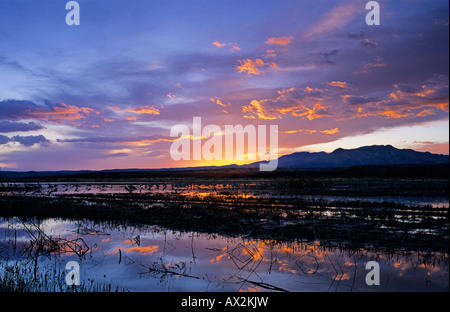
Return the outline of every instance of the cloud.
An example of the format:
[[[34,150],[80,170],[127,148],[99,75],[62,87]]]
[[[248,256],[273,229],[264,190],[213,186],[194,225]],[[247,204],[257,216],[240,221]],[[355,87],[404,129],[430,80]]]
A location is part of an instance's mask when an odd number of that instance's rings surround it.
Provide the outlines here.
[[[9,99],[7,100],[0,101],[0,119],[18,120],[22,119],[31,118],[32,111],[41,111],[45,108],[31,101]]]
[[[245,59],[247,60],[239,60],[240,65],[236,66],[238,73],[242,73],[246,72],[248,75],[252,74],[256,75],[260,75],[259,67],[265,66],[264,65],[264,61],[260,59],[257,59],[254,61],[250,59]]]
[[[6,144],[10,142],[10,138],[6,136],[2,135],[0,135],[0,145],[2,145]]]
[[[101,156],[107,158],[116,157],[127,157],[130,155],[127,153],[115,153],[113,154],[109,154]]]
[[[300,117],[312,120],[325,117],[329,117],[334,115],[327,111],[328,106],[321,103],[322,100],[317,98],[312,97],[307,93],[312,88],[306,89],[301,93],[295,93],[295,88],[278,90],[276,95],[273,99],[252,100],[250,104],[242,106],[242,112],[246,114],[242,117],[253,119],[267,119],[265,120],[281,119],[285,115],[290,115],[294,117]]]
[[[25,70],[25,69],[19,62],[15,61],[11,61],[6,58],[7,57],[1,56],[0,57],[0,65],[5,65],[17,70]]]
[[[12,143],[16,142],[24,146],[29,147],[37,144],[46,145],[47,145],[51,142],[42,135],[32,136],[14,136],[11,138],[8,137],[3,135],[0,135],[0,145],[3,145],[8,143]]]
[[[273,68],[277,68],[279,66],[275,63],[267,63],[260,59],[255,59],[254,61],[250,59],[245,59],[247,60],[239,60],[237,61],[241,64],[240,65],[236,65],[236,70],[237,68],[238,73],[247,73],[247,75],[253,74],[254,75],[263,75],[264,73],[263,71],[259,71],[261,67],[266,66]]]
[[[423,83],[395,84],[392,91],[388,91],[384,97],[370,97],[346,94],[341,96],[344,103],[348,104],[353,114],[350,118],[374,116],[382,116],[388,119],[396,119],[408,117],[424,117],[437,114],[439,112],[449,112],[449,96],[448,77],[443,75],[435,75]]]
[[[31,101],[21,100],[5,100],[0,102],[0,119],[5,119],[11,121],[15,121],[27,119],[31,119],[60,124],[68,124],[74,126],[99,127],[96,125],[92,125],[92,120],[88,119],[92,114],[99,115],[101,112],[89,107],[79,107],[74,105],[70,105],[63,102],[61,103],[53,104],[48,101],[44,101],[44,105],[39,105]],[[31,123],[26,126],[22,125],[15,125],[23,128],[28,127],[37,129],[39,126],[35,123]]]
[[[213,41],[215,42],[212,42],[212,46],[213,45],[217,47],[222,48],[226,46],[228,44],[224,43],[221,43],[217,41]]]
[[[154,136],[125,137],[91,137],[68,139],[57,139],[57,142],[62,143],[96,143],[101,144],[116,143],[138,145],[149,145],[160,142],[174,142],[180,138],[175,138],[175,139],[165,136],[152,135]]]
[[[146,106],[131,108],[125,109],[123,110],[116,106],[106,106],[110,109],[115,111],[119,113],[124,113],[129,112],[137,114],[141,114],[158,115],[160,114],[160,110],[156,108],[152,107],[154,106],[144,105]],[[173,98],[172,96],[174,96],[171,93],[170,96],[168,97]]]
[[[332,81],[328,83],[329,85],[343,89],[346,89],[348,84],[346,83],[348,82],[340,81]]]
[[[49,110],[38,110],[30,112],[31,117],[38,119],[42,119],[52,121],[59,123],[63,123],[65,121],[72,121],[85,118],[90,114],[94,112],[94,113],[98,113],[94,109],[87,107],[78,107],[74,105],[69,105],[65,103],[61,103],[54,106]]]
[[[367,74],[372,72],[373,70],[381,68],[387,67],[387,65],[380,56],[377,56],[377,57],[370,61],[364,64],[361,71],[356,73],[362,73]]]
[[[279,131],[279,133],[287,134],[304,133],[312,134],[317,132],[317,130],[305,129],[298,129],[296,130],[291,130],[283,131]]]
[[[336,65],[335,60],[334,62],[333,57],[337,56],[339,52],[339,50],[337,49],[335,49],[328,52],[320,52],[313,54],[315,58],[315,63],[318,65]]]
[[[78,107],[74,105],[69,105],[64,103],[60,103],[52,106],[47,102],[47,106],[41,106],[29,101],[10,101],[9,103],[15,105],[20,104],[14,109],[10,110],[13,114],[17,112],[16,119],[23,118],[31,118],[49,120],[58,122],[65,120],[75,120],[84,118],[91,113],[96,111],[94,109],[86,107]]]
[[[361,6],[353,2],[354,3],[341,4],[326,13],[321,17],[312,25],[306,29],[303,35],[303,40],[310,40],[315,39],[319,36],[323,34],[327,34],[333,31],[337,31],[351,22],[356,15],[361,12]]]
[[[244,115],[244,118],[254,119],[256,118],[258,119],[271,120],[279,118],[279,117],[273,115],[269,115],[267,111],[263,106],[261,101],[256,100],[252,100],[249,105],[246,105],[242,106],[242,112],[245,113],[252,113],[249,115]]]
[[[374,48],[378,47],[378,43],[367,38],[366,39],[359,42],[358,45],[359,46],[365,48]]]
[[[212,98],[209,100],[216,104],[223,107],[227,107],[231,105],[231,103],[229,102],[224,103],[220,98],[215,99],[213,98]]]
[[[211,43],[211,44],[219,48],[230,47],[230,51],[232,52],[236,51],[240,51],[241,49],[238,44],[239,43],[233,42],[231,42],[227,44],[225,43],[221,43],[217,41],[215,41]]]
[[[342,95],[341,97],[347,104],[354,105],[363,105],[363,104],[379,102],[380,100],[376,98],[372,97],[357,96],[351,95]]]
[[[266,50],[266,55],[265,53],[264,57],[269,58],[275,58],[277,55],[275,50],[273,49],[270,49]]]
[[[448,76],[442,75],[436,75],[422,83],[399,83],[391,86],[391,91],[387,88],[382,91],[378,90],[372,94],[365,92],[361,96],[361,91],[354,85],[342,80],[334,80],[327,82],[324,88],[315,88],[307,86],[303,89],[297,88],[289,88],[278,90],[273,97],[255,98],[249,103],[241,106],[244,118],[266,120],[282,119],[286,116],[298,117],[312,121],[327,117],[334,117],[334,121],[340,121],[368,117],[380,117],[386,119],[421,118],[442,118],[444,112],[449,112],[449,99]],[[322,130],[324,134],[335,134],[328,131]]]
[[[359,33],[348,33],[347,36],[349,39],[360,40],[364,38],[365,37],[365,33],[362,31]]]
[[[446,19],[434,19],[434,24],[437,25],[449,26],[449,20],[448,18]]]
[[[449,85],[448,76],[442,75],[435,75],[423,84],[398,84],[394,85],[396,90],[389,94],[390,98],[390,103],[400,108],[406,108],[413,109],[418,108],[433,107],[445,111],[449,111]]]
[[[25,122],[16,122],[4,120],[5,121],[0,121],[0,133],[20,132],[33,131],[44,129],[45,128],[41,125],[37,123],[33,122],[23,123]]]
[[[159,109],[155,108],[152,106],[150,106],[146,105],[146,106],[127,109],[126,111],[138,114],[144,114],[155,115],[159,115],[160,113]]]
[[[320,133],[332,135],[340,132],[341,131],[337,128],[333,128],[333,129],[324,130],[320,131]]]
[[[284,46],[289,45],[294,38],[295,37],[289,36],[285,36],[281,37],[274,37],[268,38],[266,42],[264,43],[271,45],[279,45]]]
[[[17,142],[27,147],[32,146],[36,144],[46,145],[50,143],[50,141],[46,139],[43,135],[39,135],[35,136],[15,136],[10,139],[14,142]]]
[[[305,107],[307,111],[306,117],[307,115],[307,119],[312,120],[320,118],[329,117],[333,116],[333,114],[332,114],[327,111],[328,106],[323,105],[319,103],[314,104],[314,105],[312,109],[307,109],[309,108]]]
[[[416,116],[423,117],[430,115],[434,115],[436,112],[434,110],[430,109],[424,109],[424,110],[416,114],[418,115]]]

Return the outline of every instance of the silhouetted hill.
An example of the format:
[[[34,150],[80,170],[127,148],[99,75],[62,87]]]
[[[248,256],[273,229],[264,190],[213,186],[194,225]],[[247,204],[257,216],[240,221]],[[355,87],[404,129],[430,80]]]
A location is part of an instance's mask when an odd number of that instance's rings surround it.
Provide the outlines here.
[[[449,155],[434,154],[427,152],[420,152],[409,149],[398,149],[390,145],[374,145],[372,146],[366,146],[354,149],[344,149],[340,148],[330,153],[320,152],[315,153],[303,152],[294,153],[289,155],[281,156],[278,162],[278,168],[337,168],[361,166],[380,166],[403,165],[432,165],[449,164]]]
[[[375,145],[351,149],[337,149],[331,153],[321,152],[312,153],[308,152],[299,152],[282,156],[278,160],[278,172],[289,172],[301,170],[340,171],[355,168],[373,173],[384,167],[385,174],[396,171],[409,171],[408,165],[423,171],[428,166],[432,166],[434,171],[442,164],[448,169],[449,161],[449,155],[434,154],[427,152],[420,152],[409,149],[398,149],[390,145]],[[128,179],[134,177],[142,178],[146,176],[197,176],[201,175],[210,176],[233,176],[261,174],[258,169],[261,162],[256,162],[248,165],[209,166],[201,167],[172,168],[166,169],[119,169],[95,171],[84,170],[78,171],[36,171],[24,172],[4,171],[0,173],[2,179],[50,179],[54,177],[67,177],[112,178]]]

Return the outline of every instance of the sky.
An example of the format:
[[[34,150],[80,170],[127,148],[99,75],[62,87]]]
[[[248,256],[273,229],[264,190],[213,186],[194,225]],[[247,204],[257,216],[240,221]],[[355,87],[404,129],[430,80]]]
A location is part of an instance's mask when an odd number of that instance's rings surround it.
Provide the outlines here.
[[[193,117],[201,117],[202,127],[212,124],[224,129],[225,125],[278,125],[278,155],[301,151],[332,151],[338,147],[351,148],[368,145],[387,145],[449,155],[449,4],[447,0],[380,0],[380,25],[366,25],[366,1],[354,0],[188,0],[79,0],[80,25],[66,25],[66,0],[9,0],[0,2],[0,169],[5,170],[92,170],[138,168],[166,168],[252,162],[209,160],[172,160],[169,147],[182,137],[170,137],[171,128],[180,124],[193,128]],[[191,136],[190,141],[208,139]]]

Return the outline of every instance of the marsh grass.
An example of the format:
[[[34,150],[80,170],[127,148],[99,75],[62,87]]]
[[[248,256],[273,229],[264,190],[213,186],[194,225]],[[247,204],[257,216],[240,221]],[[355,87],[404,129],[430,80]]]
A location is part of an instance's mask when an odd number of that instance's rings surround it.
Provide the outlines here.
[[[27,239],[22,236],[19,243],[15,236],[0,242],[0,292],[105,292],[118,291],[119,287],[112,288],[111,283],[97,282],[93,279],[83,280],[79,286],[68,286],[65,281],[66,271],[64,265],[60,260],[62,255],[75,254],[81,260],[90,249],[82,238],[70,240],[51,237],[39,228],[39,223],[30,218],[26,221],[21,222],[21,226],[25,231]]]
[[[3,263],[0,264],[0,292],[111,292],[124,291],[124,289],[120,289],[119,286],[113,287],[111,283],[97,282],[93,279],[89,279],[88,281],[82,281],[80,285],[76,286],[68,286],[65,282],[65,277],[66,271],[62,270],[56,263],[52,266],[42,267],[39,268],[39,273],[35,275],[35,268],[22,261],[18,261],[13,264],[6,265]]]

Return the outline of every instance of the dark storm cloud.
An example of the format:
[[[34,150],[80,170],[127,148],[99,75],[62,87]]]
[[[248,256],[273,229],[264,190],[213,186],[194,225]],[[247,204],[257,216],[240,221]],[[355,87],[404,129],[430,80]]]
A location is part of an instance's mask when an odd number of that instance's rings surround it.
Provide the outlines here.
[[[30,131],[34,131],[43,129],[45,128],[41,125],[37,123],[33,122],[23,123],[25,122],[14,122],[6,120],[2,120],[4,121],[0,121],[0,133],[21,132]]]
[[[355,96],[349,96],[345,98],[345,102],[346,102],[351,105],[362,105],[362,104],[378,102],[380,100],[378,99],[373,97]]]
[[[10,141],[9,137],[2,135],[0,135],[0,145],[6,144],[10,142]]]
[[[328,52],[320,52],[315,54],[315,61],[317,65],[336,65],[336,64],[333,58],[338,55],[339,51],[338,49],[334,49]]]
[[[20,143],[20,144],[28,147],[32,146],[36,144],[47,145],[51,142],[42,135],[38,135],[36,136],[15,136],[11,138],[11,141]]]
[[[14,136],[11,138],[8,137],[3,135],[0,135],[0,145],[3,145],[8,143],[12,143],[16,142],[24,146],[29,147],[37,144],[42,145],[46,145],[50,144],[50,141],[43,136],[43,135],[29,136]]]
[[[20,120],[21,119],[31,118],[32,116],[31,112],[36,111],[41,111],[42,107],[31,101],[23,100],[19,100],[10,99],[6,100],[0,101],[0,119]]]

